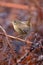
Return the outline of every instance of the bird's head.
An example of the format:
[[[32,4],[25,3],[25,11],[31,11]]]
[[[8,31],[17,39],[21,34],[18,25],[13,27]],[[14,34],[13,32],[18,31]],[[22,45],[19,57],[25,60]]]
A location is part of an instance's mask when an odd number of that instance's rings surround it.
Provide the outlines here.
[[[14,25],[19,25],[21,22],[17,20],[13,21]]]

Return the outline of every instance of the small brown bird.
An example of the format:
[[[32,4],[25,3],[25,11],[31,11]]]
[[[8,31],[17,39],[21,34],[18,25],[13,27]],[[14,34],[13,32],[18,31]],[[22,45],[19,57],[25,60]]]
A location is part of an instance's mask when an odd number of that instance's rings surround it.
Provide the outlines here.
[[[30,28],[30,27],[31,26],[27,25],[28,21],[22,21],[24,22],[17,20],[13,21],[12,20],[12,24],[13,26],[15,31],[22,35],[23,34],[27,34],[29,32]]]

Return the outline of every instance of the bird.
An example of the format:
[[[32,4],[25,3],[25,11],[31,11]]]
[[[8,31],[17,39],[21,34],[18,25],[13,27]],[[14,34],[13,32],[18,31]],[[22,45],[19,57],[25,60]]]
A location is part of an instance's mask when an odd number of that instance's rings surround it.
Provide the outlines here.
[[[19,34],[22,35],[23,34],[27,34],[29,32],[30,28],[30,22],[26,21],[23,21],[15,20],[11,22],[15,31]]]

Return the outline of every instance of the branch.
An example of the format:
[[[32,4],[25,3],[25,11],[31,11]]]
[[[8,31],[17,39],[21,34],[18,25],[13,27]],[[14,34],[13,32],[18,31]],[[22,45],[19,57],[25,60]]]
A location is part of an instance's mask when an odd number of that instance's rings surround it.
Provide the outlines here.
[[[33,42],[29,41],[28,41],[21,39],[20,38],[9,35],[6,36],[9,37],[9,38],[17,40],[23,42],[30,44]],[[4,35],[5,37],[5,34],[1,33],[0,34],[0,35]]]
[[[11,52],[14,58],[14,60],[16,55],[14,50],[8,39],[6,32],[1,25],[0,28],[3,32],[6,38],[6,41],[9,46],[11,50]]]
[[[0,6],[5,7],[15,8],[25,10],[29,10],[29,6],[17,4],[9,3],[4,2],[0,1]]]

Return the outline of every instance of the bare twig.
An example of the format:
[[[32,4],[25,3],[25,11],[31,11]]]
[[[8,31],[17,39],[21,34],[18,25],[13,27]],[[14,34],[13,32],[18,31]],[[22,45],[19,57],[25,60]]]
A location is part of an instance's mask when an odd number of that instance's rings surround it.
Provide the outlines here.
[[[25,56],[23,56],[16,62],[19,63],[25,59],[29,54],[29,52],[27,52],[23,55]]]
[[[15,53],[13,48],[8,39],[6,32],[1,25],[0,28],[3,32],[6,37],[6,41],[10,48],[11,48],[11,53],[13,54],[14,60],[15,58]]]
[[[9,38],[17,40],[23,42],[30,44],[32,43],[32,42],[28,40],[29,41],[24,40],[20,38],[9,35],[6,36],[9,37]],[[5,36],[3,33],[0,33],[0,35],[4,35]]]

